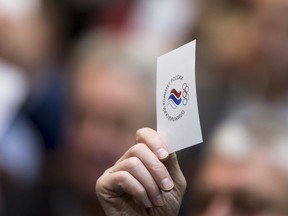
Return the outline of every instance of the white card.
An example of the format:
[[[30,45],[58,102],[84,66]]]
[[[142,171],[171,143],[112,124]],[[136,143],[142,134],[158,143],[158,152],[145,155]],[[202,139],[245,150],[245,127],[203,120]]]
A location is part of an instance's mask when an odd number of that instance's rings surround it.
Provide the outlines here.
[[[196,42],[195,40],[158,58],[157,63],[157,96],[156,94],[157,102],[157,130],[162,139],[166,143],[170,153],[180,150],[199,143],[203,142],[201,129],[198,110],[196,90],[195,71],[196,47]]]

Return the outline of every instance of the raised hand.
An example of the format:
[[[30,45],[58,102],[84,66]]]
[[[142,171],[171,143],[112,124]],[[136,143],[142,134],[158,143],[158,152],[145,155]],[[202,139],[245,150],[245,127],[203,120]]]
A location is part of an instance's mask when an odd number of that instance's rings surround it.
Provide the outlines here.
[[[186,182],[178,164],[177,158],[175,153],[170,155],[168,153],[167,148],[155,130],[147,128],[137,130],[136,137],[136,144],[132,147],[117,161],[115,165],[107,170],[98,180],[96,184],[96,192],[107,216],[117,216],[121,215],[130,216],[177,216],[186,186]]]

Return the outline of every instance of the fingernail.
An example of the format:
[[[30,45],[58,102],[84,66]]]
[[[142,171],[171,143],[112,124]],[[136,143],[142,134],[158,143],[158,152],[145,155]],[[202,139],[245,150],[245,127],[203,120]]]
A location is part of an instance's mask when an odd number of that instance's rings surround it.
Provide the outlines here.
[[[157,155],[159,159],[164,159],[168,157],[169,155],[169,154],[164,148],[161,148],[157,151]]]
[[[161,183],[162,183],[162,186],[165,191],[170,191],[172,188],[173,190],[174,184],[171,179],[167,177],[168,178],[164,178]]]
[[[160,193],[158,196],[157,194],[156,201],[156,205],[159,206],[159,207],[164,205],[164,202],[163,197]]]

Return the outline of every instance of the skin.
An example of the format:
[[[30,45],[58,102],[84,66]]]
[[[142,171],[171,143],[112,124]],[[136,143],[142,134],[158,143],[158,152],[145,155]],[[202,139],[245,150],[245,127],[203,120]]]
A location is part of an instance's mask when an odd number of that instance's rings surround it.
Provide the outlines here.
[[[119,215],[136,216],[177,216],[180,208],[182,197],[186,187],[186,182],[178,164],[176,154],[169,155],[167,148],[155,130],[147,128],[137,130],[136,137],[136,144],[132,147],[117,161],[115,165],[108,169],[98,180],[96,184],[96,193],[105,211],[106,215],[113,216]]]

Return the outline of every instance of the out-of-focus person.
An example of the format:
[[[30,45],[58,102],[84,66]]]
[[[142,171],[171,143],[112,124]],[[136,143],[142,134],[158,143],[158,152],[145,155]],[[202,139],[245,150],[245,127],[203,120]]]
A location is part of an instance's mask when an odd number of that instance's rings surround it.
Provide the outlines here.
[[[16,180],[21,178],[22,183],[33,180],[39,176],[39,167],[41,163],[37,158],[39,155],[39,148],[34,128],[32,130],[31,126],[23,116],[18,115],[29,94],[29,86],[26,70],[20,66],[16,66],[16,62],[21,59],[25,62],[24,58],[30,58],[34,50],[30,41],[35,42],[36,47],[38,47],[36,39],[41,38],[37,33],[43,32],[39,30],[34,36],[35,26],[33,20],[39,5],[40,1],[25,1],[22,7],[15,1],[8,1],[2,0],[0,3],[1,10],[0,27],[0,69],[1,83],[0,96],[1,100],[0,137],[0,147],[1,151],[0,156],[3,169]]]
[[[288,43],[286,11],[288,4],[285,0],[268,1],[226,0],[207,0],[203,2],[203,12],[196,33],[197,45],[196,71],[198,100],[200,117],[202,121],[202,128],[204,137],[208,136],[216,125],[221,121],[226,114],[241,106],[257,102],[261,102],[276,103],[284,109],[287,109],[288,64],[286,60]]]
[[[59,140],[59,126],[61,100],[63,99],[63,60],[60,55],[62,47],[61,37],[62,36],[60,16],[55,1],[37,0],[26,0],[22,1],[14,0],[1,0],[0,5],[3,11],[0,18],[0,56],[4,63],[20,69],[17,72],[21,73],[22,83],[26,86],[24,98],[20,108],[31,120],[39,132],[46,149],[53,148]],[[15,95],[19,92],[15,90]]]
[[[39,206],[38,204],[39,198],[37,190],[41,182],[44,157],[44,152],[55,147],[59,141],[61,122],[61,111],[63,100],[64,86],[61,73],[62,69],[59,65],[58,44],[58,31],[54,7],[52,1],[30,0],[19,1],[15,0],[0,0],[0,80],[0,98],[1,102],[0,115],[0,161],[2,172],[4,177],[0,179],[2,186],[4,215],[32,215]]]
[[[97,204],[94,189],[95,181],[109,166],[113,165],[116,161],[135,141],[134,134],[139,126],[155,127],[154,92],[155,80],[151,78],[150,65],[148,67],[126,52],[126,44],[119,34],[112,30],[100,30],[85,37],[76,47],[72,55],[69,104],[67,112],[65,143],[60,154],[60,161],[63,165],[63,172],[52,166],[59,179],[55,180],[59,187],[51,188],[51,199],[64,205],[53,208],[61,215],[103,215],[101,208]],[[53,191],[64,191],[63,196],[57,196]],[[54,173],[49,175],[53,177]]]
[[[226,216],[231,215],[260,216],[264,215],[275,216],[283,216],[288,214],[287,203],[287,172],[288,138],[287,134],[288,124],[287,118],[279,110],[260,107],[256,107],[242,111],[220,125],[212,137],[210,145],[202,165],[199,169],[199,176],[194,181],[192,197],[191,203],[192,209],[189,215],[206,216]]]
[[[282,100],[282,97],[286,95],[288,78],[287,74],[288,66],[286,59],[288,42],[287,25],[287,18],[288,2],[284,0],[274,1],[267,0],[263,1],[248,1],[244,0],[228,1],[224,0],[212,1],[207,0],[206,9],[200,25],[199,36],[200,45],[199,53],[203,66],[202,70],[214,71],[219,77],[225,77],[228,82],[230,106],[236,106],[255,100]],[[208,65],[205,70],[205,65]]]
[[[59,140],[61,117],[61,112],[64,90],[64,84],[62,75],[62,64],[60,67],[60,36],[58,18],[54,1],[38,0],[26,0],[22,1],[14,0],[0,0],[1,13],[0,22],[0,65],[1,87],[0,91],[1,103],[0,134],[1,146],[2,158],[9,166],[13,166],[23,159],[23,165],[28,161],[32,161],[33,166],[39,166],[42,162],[34,160],[33,154],[36,154],[43,149],[50,149],[55,147]],[[20,172],[29,174],[20,164]],[[26,153],[32,150],[32,153]]]

